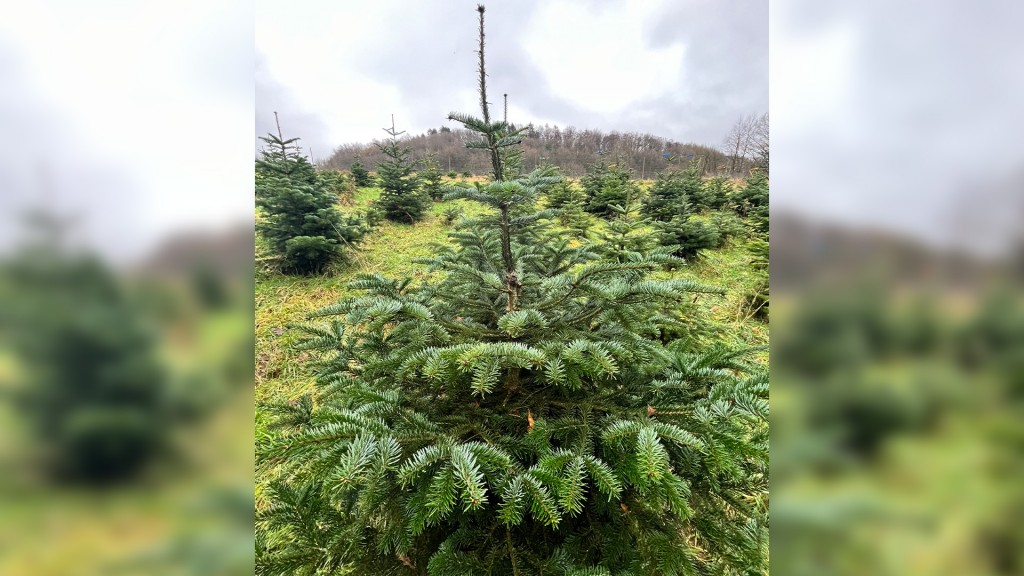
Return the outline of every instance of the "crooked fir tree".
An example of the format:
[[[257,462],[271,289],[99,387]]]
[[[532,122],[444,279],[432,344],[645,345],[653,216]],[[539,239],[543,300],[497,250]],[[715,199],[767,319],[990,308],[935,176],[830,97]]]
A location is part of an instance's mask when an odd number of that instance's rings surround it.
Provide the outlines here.
[[[489,208],[487,216],[460,224],[450,243],[424,263],[442,279],[432,284],[365,274],[351,285],[362,293],[312,314],[302,346],[316,355],[316,391],[292,403],[276,406],[278,433],[260,442],[257,462],[264,479],[257,524],[257,574],[601,575],[750,574],[767,570],[767,376],[742,360],[743,354],[720,349],[690,350],[662,340],[676,306],[696,293],[719,291],[683,279],[651,280],[663,263],[638,252],[608,260],[587,245],[572,247],[548,226],[549,212],[535,210],[538,191],[554,180],[536,172],[513,178],[504,170],[505,149],[519,144],[519,132],[490,116],[484,62],[484,8],[479,6],[479,86],[481,115],[449,115],[480,137],[466,145],[482,150],[491,158],[491,181],[468,187],[450,187],[447,197],[468,199]]]

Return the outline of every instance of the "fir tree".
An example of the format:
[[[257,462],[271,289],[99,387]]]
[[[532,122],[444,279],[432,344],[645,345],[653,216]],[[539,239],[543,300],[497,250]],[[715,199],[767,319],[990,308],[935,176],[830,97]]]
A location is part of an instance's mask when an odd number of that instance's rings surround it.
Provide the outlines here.
[[[693,210],[692,200],[700,194],[702,182],[697,163],[692,163],[687,169],[666,171],[657,174],[655,181],[645,201],[643,209],[644,215],[656,221],[667,222],[679,217],[684,217]]]
[[[574,238],[587,238],[590,229],[592,216],[589,216],[585,210],[585,204],[582,199],[577,197],[564,204],[556,211],[557,215],[557,220]]]
[[[170,376],[157,355],[157,335],[137,298],[97,256],[71,253],[53,240],[51,225],[60,225],[48,216],[36,222],[45,238],[35,241],[0,264],[0,333],[19,361],[24,385],[7,390],[19,416],[28,424],[31,448],[46,477],[63,484],[93,484],[131,481],[168,449],[174,410],[168,401]]]
[[[553,209],[558,209],[569,203],[575,202],[585,207],[588,200],[585,191],[578,186],[570,179],[564,176],[557,167],[545,161],[541,166],[546,172],[544,172],[559,179],[549,186],[544,193],[546,200],[546,207]]]
[[[259,138],[265,143],[260,158],[256,162],[256,174],[257,182],[262,179],[285,178],[293,182],[311,185],[315,183],[316,173],[315,167],[301,154],[301,149],[297,144],[300,138],[285,139],[282,135],[277,113],[274,112],[278,132],[276,136],[270,133]]]
[[[743,298],[743,305],[740,316],[744,319],[754,318],[764,321],[769,319],[769,242],[756,239],[751,241],[747,249],[751,256],[750,267],[758,273],[753,287],[746,292]]]
[[[572,248],[544,223],[551,213],[534,209],[539,190],[553,180],[536,172],[513,179],[505,169],[503,149],[517,144],[516,131],[489,117],[484,62],[484,9],[480,5],[480,117],[453,113],[450,117],[481,136],[468,145],[488,152],[493,170],[490,183],[451,188],[447,198],[466,198],[488,207],[490,216],[464,224],[427,264],[443,278],[435,284],[414,285],[411,280],[364,275],[352,285],[364,293],[313,314],[331,323],[308,325],[304,347],[319,353],[317,397],[280,407],[282,435],[260,447],[260,468],[275,473],[259,518],[257,568],[259,574],[330,573],[345,568],[360,574],[502,575],[551,574],[731,574],[764,572],[766,555],[767,379],[733,353],[715,349],[697,353],[662,344],[659,334],[671,308],[694,292],[719,291],[684,280],[651,280],[662,264],[641,255],[627,262],[602,259],[586,246]]]
[[[722,238],[714,224],[693,215],[678,216],[667,222],[656,222],[655,226],[661,234],[661,241],[663,246],[676,246],[675,255],[688,260],[694,258],[703,250],[719,248],[722,244]]]
[[[677,250],[677,246],[661,246],[658,234],[652,227],[652,220],[640,216],[640,202],[632,195],[628,195],[624,206],[611,206],[616,216],[607,223],[604,230],[600,235],[599,253],[605,257],[620,262],[634,261],[640,259],[657,259],[667,264],[682,264],[682,260],[670,256]]]
[[[581,182],[588,201],[587,210],[591,213],[604,217],[609,217],[614,215],[613,205],[622,206],[629,195],[637,196],[638,190],[636,183],[631,180],[632,172],[624,163],[610,163],[602,159],[591,165]]]
[[[336,208],[339,201],[336,178],[318,173],[302,156],[291,154],[284,148],[280,154],[275,144],[282,140],[271,135],[263,140],[268,143],[256,167],[256,204],[263,212],[255,227],[267,241],[271,252],[280,259],[282,272],[305,274],[320,273],[331,264],[344,260],[345,251],[359,242],[368,229],[364,221],[356,215],[344,215]],[[286,141],[296,143],[297,138]]]
[[[762,170],[754,168],[744,185],[734,196],[737,212],[740,216],[749,219],[755,232],[761,234],[766,234],[768,230],[769,202],[769,184],[767,174]]]
[[[435,156],[431,153],[422,162],[423,167],[418,175],[422,183],[424,193],[434,200],[439,201],[443,197],[444,193],[442,186],[443,175]]]
[[[557,209],[561,208],[567,204],[576,202],[582,206],[586,206],[588,202],[585,192],[578,186],[568,179],[563,180],[551,186],[546,196],[546,204],[548,208]]]
[[[541,168],[545,174],[557,178],[557,181],[549,185],[544,192],[547,208],[555,210],[558,222],[573,236],[577,238],[587,238],[591,225],[591,218],[586,211],[588,200],[584,191],[571,180],[563,176],[557,167],[545,162]]]
[[[390,138],[377,144],[378,149],[387,156],[388,160],[381,162],[377,167],[378,182],[382,192],[377,204],[388,220],[404,223],[415,223],[424,217],[429,200],[420,188],[420,183],[414,172],[414,167],[407,157],[410,152],[409,148],[401,146],[398,138],[405,131],[397,131],[392,116],[392,127],[383,129]]]
[[[350,169],[352,175],[356,186],[359,187],[369,187],[374,185],[374,180],[373,178],[357,156],[353,162]]]
[[[351,178],[341,171],[328,169],[317,170],[317,176],[327,188],[337,196],[341,204],[350,205],[353,203],[355,190],[354,178]]]
[[[694,204],[699,208],[718,209],[725,208],[730,201],[733,190],[731,182],[728,176],[721,174],[704,180],[699,191],[693,200]]]

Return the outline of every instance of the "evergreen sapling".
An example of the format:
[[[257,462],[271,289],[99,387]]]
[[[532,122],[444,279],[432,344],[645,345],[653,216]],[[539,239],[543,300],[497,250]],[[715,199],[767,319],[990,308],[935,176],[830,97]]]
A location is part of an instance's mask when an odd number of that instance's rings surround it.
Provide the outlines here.
[[[433,201],[440,201],[444,193],[442,187],[443,176],[436,158],[433,154],[429,154],[422,162],[422,169],[418,175],[419,178],[422,183],[423,190]]]
[[[345,251],[354,247],[369,229],[358,215],[344,215],[338,209],[338,191],[340,184],[336,176],[317,172],[305,158],[293,152],[297,147],[289,148],[298,138],[286,140],[269,135],[262,138],[267,145],[256,165],[256,205],[262,212],[255,228],[267,242],[271,253],[279,259],[281,270],[286,273],[313,274],[322,272],[331,265],[345,260]]]
[[[419,221],[424,217],[430,199],[422,192],[419,179],[414,172],[414,166],[408,159],[410,149],[401,145],[398,138],[405,131],[397,131],[392,116],[392,127],[383,129],[390,137],[376,145],[388,159],[377,165],[378,184],[382,191],[376,206],[383,211],[385,218],[397,222],[409,224]]]
[[[615,214],[611,207],[615,205],[622,206],[629,195],[638,196],[638,188],[635,182],[631,180],[633,171],[622,163],[610,163],[602,159],[591,165],[581,181],[585,194],[588,200],[587,208],[588,212],[603,217],[610,217]]]
[[[374,179],[357,156],[354,160],[351,166],[350,171],[357,187],[369,187],[374,185]]]

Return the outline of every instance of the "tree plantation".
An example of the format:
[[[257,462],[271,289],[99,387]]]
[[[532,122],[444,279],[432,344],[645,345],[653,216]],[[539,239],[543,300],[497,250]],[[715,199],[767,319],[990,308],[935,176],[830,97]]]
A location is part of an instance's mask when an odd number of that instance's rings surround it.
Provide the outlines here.
[[[487,167],[487,177],[444,176],[444,157],[414,156],[392,124],[379,161],[366,154],[350,174],[308,164],[282,135],[269,135],[257,171],[258,240],[257,309],[257,574],[601,575],[768,574],[767,177],[755,169],[745,181],[724,175],[706,176],[704,164],[669,163],[652,181],[641,178],[624,158],[595,157],[579,181],[556,163],[525,162],[523,143],[534,128],[499,119],[488,97],[483,6],[478,6],[478,111],[448,114],[470,136],[463,145]]]

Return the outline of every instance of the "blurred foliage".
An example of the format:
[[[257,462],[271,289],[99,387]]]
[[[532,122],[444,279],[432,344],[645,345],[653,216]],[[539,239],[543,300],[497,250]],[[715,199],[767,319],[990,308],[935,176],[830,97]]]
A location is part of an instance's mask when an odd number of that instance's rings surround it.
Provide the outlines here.
[[[5,255],[0,263],[0,462],[0,573],[7,575],[130,574],[240,574],[252,571],[252,394],[252,281],[209,257],[227,246],[246,246],[229,233],[219,245],[209,245],[206,237],[177,263],[115,267],[96,254],[68,249],[62,222],[43,215],[30,230],[30,241]],[[212,501],[230,499],[248,516],[244,521]]]
[[[776,296],[772,383],[773,395],[773,547],[778,549],[772,564],[776,574],[1010,575],[1024,573],[1024,525],[1019,519],[1024,507],[1024,386],[1024,301],[1005,284],[983,291],[939,291],[917,285],[897,286],[880,278],[851,281]]]
[[[48,479],[70,483],[104,483],[132,479],[166,447],[172,411],[168,373],[156,356],[156,335],[133,296],[95,256],[66,254],[50,243],[35,243],[0,263],[2,307],[0,311],[0,334],[19,364],[21,377],[9,394],[11,402],[29,430],[32,458]]]

